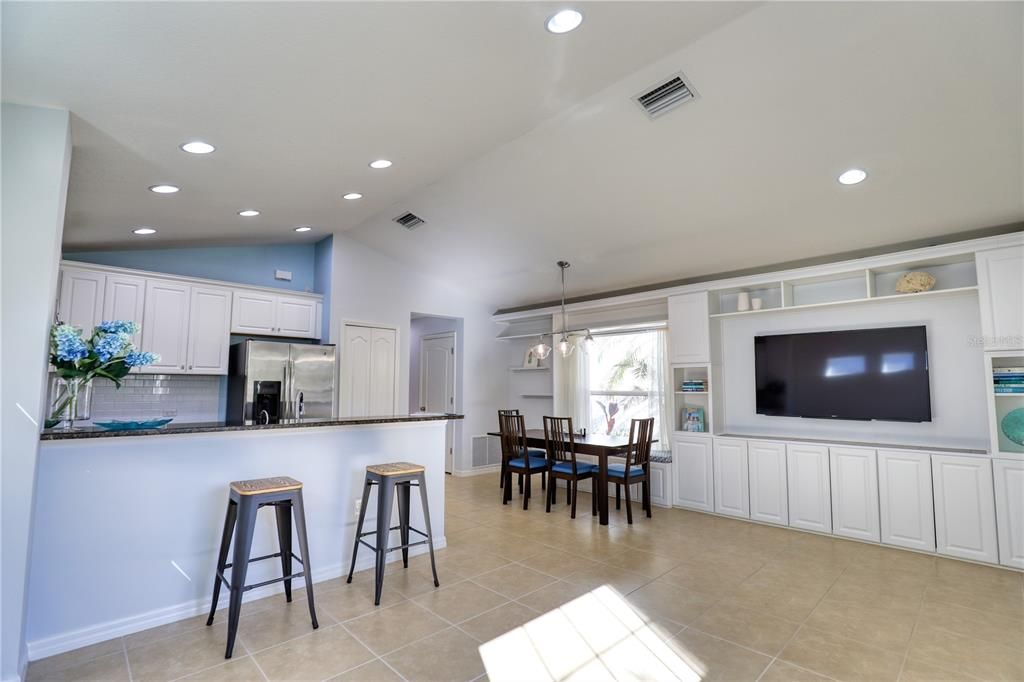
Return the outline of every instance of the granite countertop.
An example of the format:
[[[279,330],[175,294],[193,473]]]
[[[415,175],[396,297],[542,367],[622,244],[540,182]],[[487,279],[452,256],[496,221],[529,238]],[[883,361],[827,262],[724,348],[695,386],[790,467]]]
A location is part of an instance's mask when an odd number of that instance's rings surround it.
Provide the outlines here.
[[[462,414],[413,413],[409,414],[337,418],[310,418],[285,420],[272,424],[261,424],[250,421],[240,422],[173,422],[157,429],[135,430],[107,430],[94,426],[77,427],[73,430],[47,429],[43,430],[39,440],[46,441],[122,437],[154,436],[183,434],[288,429],[402,423],[464,419]]]

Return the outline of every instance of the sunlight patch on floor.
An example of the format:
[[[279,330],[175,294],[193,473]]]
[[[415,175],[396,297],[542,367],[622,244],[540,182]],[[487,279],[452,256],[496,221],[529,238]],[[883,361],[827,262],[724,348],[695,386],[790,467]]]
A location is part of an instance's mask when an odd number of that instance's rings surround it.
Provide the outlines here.
[[[507,680],[682,680],[686,682],[699,682],[707,671],[699,660],[674,641],[643,613],[631,605],[619,592],[607,585],[603,585],[480,646],[479,651],[490,681]]]

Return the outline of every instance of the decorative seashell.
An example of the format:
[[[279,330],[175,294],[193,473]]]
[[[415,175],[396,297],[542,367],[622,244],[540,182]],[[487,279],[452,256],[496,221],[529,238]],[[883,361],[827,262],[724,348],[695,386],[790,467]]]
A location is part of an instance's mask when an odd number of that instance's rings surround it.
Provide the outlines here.
[[[914,271],[906,273],[900,278],[896,284],[896,291],[900,293],[917,293],[931,290],[935,285],[936,281],[935,277],[927,272]]]

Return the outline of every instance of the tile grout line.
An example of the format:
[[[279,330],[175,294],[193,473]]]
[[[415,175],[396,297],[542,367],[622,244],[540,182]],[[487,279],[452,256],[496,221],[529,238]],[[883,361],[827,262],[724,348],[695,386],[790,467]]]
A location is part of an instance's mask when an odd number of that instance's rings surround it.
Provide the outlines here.
[[[239,642],[249,658],[250,658],[263,678],[269,682],[269,676],[265,672],[253,653],[245,642],[244,636],[243,638],[239,638]]]
[[[339,626],[348,633],[351,637],[368,651],[379,661],[398,676],[398,677],[405,682],[409,681],[395,668],[386,661],[383,656],[378,654],[354,633],[342,623],[339,623]]]
[[[128,654],[127,644],[123,636],[119,639],[121,639],[122,649],[124,656],[125,662],[127,669],[129,682],[134,682],[130,661]]]

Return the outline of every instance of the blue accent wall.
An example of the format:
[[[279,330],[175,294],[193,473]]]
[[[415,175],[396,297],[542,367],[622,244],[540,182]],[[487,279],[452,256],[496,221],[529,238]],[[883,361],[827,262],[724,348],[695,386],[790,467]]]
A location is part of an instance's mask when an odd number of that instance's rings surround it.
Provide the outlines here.
[[[330,338],[331,285],[332,279],[333,255],[333,236],[329,236],[315,244],[314,261],[314,291],[323,295],[323,307],[321,337],[322,343],[328,343]]]
[[[183,276],[213,279],[237,283],[307,292],[328,293],[330,278],[330,243],[333,239],[329,237],[318,244],[292,244],[248,246],[200,247],[115,251],[67,252],[63,254],[63,259],[117,267],[122,267]],[[328,242],[327,271],[325,289],[318,289],[315,275],[317,268],[317,254],[323,242]],[[291,271],[294,278],[290,282],[273,279],[276,269]],[[325,299],[325,319],[328,307]]]

